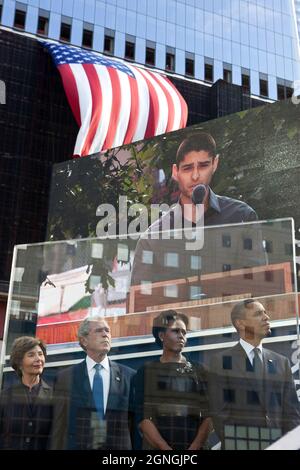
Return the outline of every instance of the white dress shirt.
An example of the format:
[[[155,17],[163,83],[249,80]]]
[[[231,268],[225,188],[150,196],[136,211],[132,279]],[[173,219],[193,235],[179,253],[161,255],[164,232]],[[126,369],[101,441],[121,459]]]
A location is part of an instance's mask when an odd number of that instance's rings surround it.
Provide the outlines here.
[[[106,410],[108,398],[110,382],[110,366],[109,361],[107,356],[106,356],[103,361],[99,363],[102,367],[100,371],[103,381],[103,391],[104,409],[104,413],[106,413]],[[94,376],[96,371],[94,367],[96,363],[93,359],[88,356],[86,358],[86,362],[88,374],[91,389],[92,391]]]
[[[257,349],[260,351],[258,353],[261,360],[262,362],[263,360],[263,354],[262,347],[262,343],[261,343],[256,347],[249,343],[240,338],[240,343],[242,347],[245,351],[252,366],[253,366],[254,354],[254,349],[258,348]]]

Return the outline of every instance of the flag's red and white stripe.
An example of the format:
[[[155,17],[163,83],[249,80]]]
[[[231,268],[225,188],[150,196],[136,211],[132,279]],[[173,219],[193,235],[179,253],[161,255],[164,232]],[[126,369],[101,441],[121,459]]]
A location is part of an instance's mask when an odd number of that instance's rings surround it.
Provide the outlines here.
[[[175,86],[165,76],[127,64],[126,65],[133,73],[135,78],[113,67],[90,63],[80,64],[63,64],[58,66],[69,102],[76,120],[80,128],[75,145],[74,156],[84,156],[179,129],[186,126],[187,118],[187,105]]]

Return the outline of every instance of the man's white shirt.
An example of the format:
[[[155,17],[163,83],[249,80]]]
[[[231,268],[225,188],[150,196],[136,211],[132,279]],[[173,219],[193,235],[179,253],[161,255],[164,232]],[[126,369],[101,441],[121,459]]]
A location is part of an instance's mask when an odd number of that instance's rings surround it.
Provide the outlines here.
[[[258,353],[261,360],[263,361],[263,358],[262,343],[261,343],[256,347],[240,338],[240,344],[245,351],[252,366],[253,366],[254,354],[254,349],[258,348],[257,349],[261,352]]]

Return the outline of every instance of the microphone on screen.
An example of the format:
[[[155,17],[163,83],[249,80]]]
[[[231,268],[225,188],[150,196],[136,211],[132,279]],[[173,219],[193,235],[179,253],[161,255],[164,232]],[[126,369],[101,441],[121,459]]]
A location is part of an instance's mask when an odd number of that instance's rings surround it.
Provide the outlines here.
[[[206,185],[202,184],[198,184],[193,190],[192,195],[192,201],[195,205],[203,203],[206,193],[207,189]]]

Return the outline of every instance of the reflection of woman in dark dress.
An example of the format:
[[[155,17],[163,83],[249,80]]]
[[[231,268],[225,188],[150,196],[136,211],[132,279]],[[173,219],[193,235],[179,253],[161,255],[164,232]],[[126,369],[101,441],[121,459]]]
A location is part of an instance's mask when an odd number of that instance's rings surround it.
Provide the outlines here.
[[[46,346],[42,341],[37,338],[23,336],[16,339],[13,344],[10,357],[11,365],[19,377],[19,381],[1,392],[0,401],[0,449],[21,450],[43,450],[47,449],[51,427],[52,413],[52,389],[41,377],[45,364],[46,350]]]
[[[210,420],[207,416],[208,402],[206,392],[206,385],[204,369],[200,366],[192,364],[182,355],[182,351],[186,344],[186,332],[188,325],[188,317],[173,310],[169,310],[161,313],[154,321],[152,330],[157,344],[163,348],[163,353],[158,361],[147,363],[139,369],[135,378],[135,397],[136,423],[143,436],[143,449],[178,450],[200,450],[204,445],[208,436],[210,425]]]

